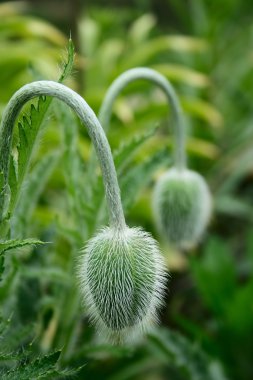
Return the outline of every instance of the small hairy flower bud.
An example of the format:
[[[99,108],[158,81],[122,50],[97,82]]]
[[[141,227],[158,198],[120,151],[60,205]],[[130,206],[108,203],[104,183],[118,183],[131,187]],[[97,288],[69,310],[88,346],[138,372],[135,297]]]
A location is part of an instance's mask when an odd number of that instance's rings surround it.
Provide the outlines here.
[[[163,293],[165,288],[166,274],[164,263],[156,242],[149,234],[138,228],[130,228],[126,227],[122,230],[106,227],[88,242],[80,262],[78,275],[85,304],[91,319],[97,325],[99,332],[115,343],[134,338],[148,328],[156,319],[157,309],[161,303]]]
[[[195,172],[187,169],[179,170],[173,168],[166,172],[158,181],[154,192],[153,203],[154,215],[158,229],[162,235],[171,243],[181,248],[189,248],[195,245],[200,239],[209,221],[211,213],[211,196],[207,184],[202,176]]]

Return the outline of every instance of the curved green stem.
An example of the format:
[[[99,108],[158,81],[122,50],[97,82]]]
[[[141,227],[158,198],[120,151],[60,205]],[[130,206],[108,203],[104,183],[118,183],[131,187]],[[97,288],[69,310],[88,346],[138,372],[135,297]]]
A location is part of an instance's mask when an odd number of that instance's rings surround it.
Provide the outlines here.
[[[125,220],[121,202],[120,193],[116,172],[109,144],[102,127],[96,116],[92,110],[82,97],[72,90],[65,86],[59,83],[51,81],[37,81],[24,86],[15,93],[9,102],[4,112],[0,128],[0,173],[2,172],[4,176],[4,183],[8,184],[8,179],[10,160],[10,156],[13,132],[15,121],[21,109],[26,102],[38,96],[50,96],[58,98],[64,102],[76,112],[83,124],[87,127],[89,135],[94,145],[100,164],[103,176],[104,185],[109,211],[111,225],[120,229],[125,227]]]
[[[100,109],[98,118],[106,132],[108,131],[112,112],[113,104],[116,98],[124,88],[130,83],[136,80],[144,79],[152,82],[162,89],[165,94],[170,105],[173,117],[174,123],[175,147],[175,165],[178,169],[182,169],[186,167],[185,134],[186,136],[184,118],[182,109],[175,91],[171,84],[163,75],[152,69],[140,67],[128,70],[116,78],[107,91],[104,100]]]

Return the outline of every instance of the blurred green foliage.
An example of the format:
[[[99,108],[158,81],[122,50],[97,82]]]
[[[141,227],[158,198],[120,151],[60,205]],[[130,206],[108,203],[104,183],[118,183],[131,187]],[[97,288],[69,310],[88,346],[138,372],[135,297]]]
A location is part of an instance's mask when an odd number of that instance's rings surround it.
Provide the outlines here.
[[[162,326],[136,347],[112,347],[101,343],[89,324],[81,307],[75,281],[75,262],[80,249],[99,226],[107,222],[100,171],[90,174],[87,169],[91,143],[76,118],[59,103],[54,101],[39,114],[41,118],[32,124],[41,129],[29,153],[29,172],[25,171],[17,203],[12,211],[10,244],[14,249],[4,252],[0,245],[0,291],[2,322],[0,326],[1,344],[1,378],[13,379],[15,369],[17,378],[71,378],[72,372],[63,372],[66,367],[80,369],[75,378],[110,379],[180,379],[221,380],[225,379],[246,380],[252,378],[253,326],[252,295],[253,291],[252,182],[253,134],[251,96],[253,87],[252,70],[252,3],[233,0],[207,2],[194,0],[186,4],[184,0],[166,1],[165,9],[170,9],[174,17],[170,25],[161,25],[152,13],[146,13],[133,20],[131,10],[127,13],[115,8],[93,8],[78,21],[80,51],[76,58],[77,66],[67,84],[79,89],[91,107],[98,111],[107,87],[118,74],[133,66],[147,66],[157,69],[174,83],[187,116],[187,124],[189,165],[203,174],[211,186],[214,198],[214,217],[203,244],[188,254],[174,251],[168,246],[162,246],[172,276],[167,302],[162,314]],[[130,85],[116,101],[109,138],[114,154],[127,218],[129,225],[142,225],[157,237],[150,209],[151,193],[155,179],[172,163],[169,152],[173,142],[167,131],[169,112],[164,96],[153,86],[141,81]],[[40,78],[57,80],[67,37],[46,22],[28,15],[22,5],[9,3],[0,5],[0,112],[15,90],[27,82]],[[19,242],[32,237],[52,244],[18,247]],[[14,154],[20,138],[17,130],[14,139]],[[25,107],[25,114],[28,120],[33,108]],[[149,9],[145,1],[137,9]]]

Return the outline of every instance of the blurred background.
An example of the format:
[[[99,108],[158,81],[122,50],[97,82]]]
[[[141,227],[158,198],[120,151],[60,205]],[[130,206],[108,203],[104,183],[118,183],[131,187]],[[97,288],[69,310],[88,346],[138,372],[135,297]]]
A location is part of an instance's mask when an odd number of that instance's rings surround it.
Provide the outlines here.
[[[84,214],[71,218],[69,213],[74,197],[68,176],[72,169],[68,165],[69,157],[85,172],[90,154],[90,144],[88,136],[75,117],[60,106],[51,107],[45,118],[45,125],[30,167],[35,170],[45,154],[63,154],[61,162],[55,159],[36,189],[33,207],[29,210],[27,218],[23,218],[24,206],[17,207],[14,231],[21,237],[36,236],[53,243],[48,246],[12,254],[16,263],[15,270],[8,272],[7,286],[0,293],[4,316],[14,315],[13,324],[5,338],[11,351],[24,347],[34,338],[33,354],[48,353],[65,346],[61,361],[61,366],[82,367],[75,378],[120,380],[127,379],[153,380],[166,379],[220,380],[227,379],[249,380],[253,378],[253,140],[253,109],[252,105],[253,83],[253,3],[249,0],[211,0],[134,0],[130,1],[32,0],[34,1],[0,2],[0,115],[13,93],[25,83],[39,79],[58,80],[70,34],[76,50],[74,70],[65,83],[80,93],[94,110],[98,111],[107,88],[120,73],[132,67],[143,66],[154,68],[167,77],[175,87],[186,115],[187,133],[187,150],[189,167],[201,173],[209,184],[213,197],[213,215],[208,231],[200,245],[188,252],[181,252],[160,241],[171,276],[166,302],[161,314],[161,326],[136,347],[115,347],[99,343],[85,316],[79,309],[78,294],[72,304],[74,282],[72,261],[76,252],[94,232],[98,225],[82,225]],[[149,133],[122,173],[121,188],[127,220],[130,225],[141,225],[159,239],[153,221],[150,203],[153,186],[159,175],[172,165],[171,153],[163,154],[168,145],[170,152],[174,141],[167,130],[169,112],[165,97],[154,85],[141,81],[129,85],[115,103],[111,125],[108,136],[113,152],[117,151],[123,142],[127,142],[137,136]],[[79,136],[68,136],[70,124]],[[98,180],[95,193],[101,193],[101,184]],[[84,173],[78,182],[86,182]],[[3,361],[1,369],[10,366]]]

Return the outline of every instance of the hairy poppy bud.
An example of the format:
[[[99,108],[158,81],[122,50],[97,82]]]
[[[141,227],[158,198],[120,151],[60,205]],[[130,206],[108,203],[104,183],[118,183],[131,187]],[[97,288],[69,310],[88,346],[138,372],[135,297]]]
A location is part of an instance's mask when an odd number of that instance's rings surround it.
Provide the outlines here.
[[[178,170],[173,168],[165,173],[159,180],[154,191],[153,206],[155,219],[159,230],[164,237],[170,242],[181,248],[189,248],[195,245],[200,239],[209,221],[211,212],[211,196],[207,185],[202,176],[195,172],[187,169]]]
[[[156,319],[157,309],[161,303],[163,293],[165,288],[166,274],[163,261],[156,242],[149,234],[138,228],[130,228],[126,227],[122,230],[106,227],[88,242],[81,260],[79,268],[79,277],[81,288],[88,311],[92,321],[97,325],[99,331],[113,342],[118,342],[134,338],[139,333],[147,329]]]

